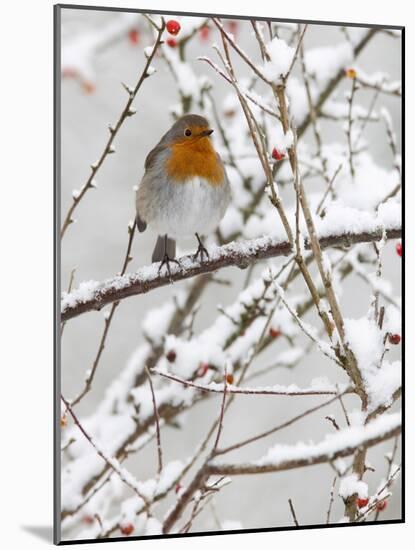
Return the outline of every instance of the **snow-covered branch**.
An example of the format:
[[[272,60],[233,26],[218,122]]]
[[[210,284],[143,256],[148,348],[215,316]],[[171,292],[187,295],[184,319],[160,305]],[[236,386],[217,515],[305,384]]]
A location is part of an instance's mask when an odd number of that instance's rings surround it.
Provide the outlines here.
[[[269,450],[267,455],[254,462],[237,464],[214,461],[208,464],[207,468],[209,475],[241,475],[267,473],[282,471],[331,462],[339,458],[343,458],[352,455],[359,447],[369,448],[399,435],[401,431],[401,416],[399,412],[388,416],[386,415],[364,426],[353,426],[339,431],[317,444],[307,444],[301,443],[291,446],[275,446]]]
[[[65,321],[92,310],[99,310],[108,304],[136,295],[143,294],[171,283],[191,278],[196,276],[213,272],[223,268],[233,266],[241,268],[245,268],[250,264],[257,261],[280,256],[287,256],[291,251],[290,243],[271,237],[263,237],[249,241],[235,242],[220,247],[209,248],[210,257],[202,263],[193,259],[191,255],[179,258],[179,266],[172,266],[170,274],[159,273],[157,264],[142,268],[134,273],[115,277],[101,283],[95,281],[91,281],[81,284],[79,288],[68,294],[64,292],[62,300],[62,313],[61,320]],[[329,235],[320,238],[320,248],[347,246],[358,243],[373,242],[382,239],[382,228],[373,226],[366,231],[351,232]],[[387,238],[392,239],[400,238],[402,229],[395,227],[386,229]],[[310,249],[309,241],[305,241],[305,248]]]

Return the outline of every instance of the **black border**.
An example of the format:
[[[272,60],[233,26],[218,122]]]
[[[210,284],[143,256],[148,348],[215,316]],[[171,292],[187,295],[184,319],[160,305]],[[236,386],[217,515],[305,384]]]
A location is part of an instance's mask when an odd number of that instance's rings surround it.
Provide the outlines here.
[[[343,527],[359,527],[371,525],[388,525],[405,523],[406,505],[405,482],[405,414],[406,410],[405,387],[405,343],[406,339],[405,322],[405,149],[405,26],[357,23],[301,19],[279,18],[198,12],[169,11],[161,10],[69,4],[54,4],[53,9],[54,20],[53,45],[54,58],[53,79],[54,95],[53,106],[54,122],[53,120],[54,183],[54,358],[53,384],[54,388],[54,435],[53,446],[54,450],[53,529],[53,541],[55,545],[64,545],[178,538],[187,538],[218,535],[324,529]],[[296,23],[304,23],[318,25],[388,29],[401,31],[401,63],[402,85],[401,113],[402,185],[402,242],[403,248],[401,281],[402,287],[402,408],[403,415],[402,430],[402,469],[401,474],[402,486],[401,519],[370,521],[363,523],[355,523],[319,524],[219,531],[208,531],[197,533],[119,537],[100,539],[61,540],[60,519],[60,477],[61,471],[60,448],[60,388],[61,384],[60,367],[60,237],[61,207],[61,128],[60,124],[61,104],[61,55],[61,9],[68,9],[156,14],[163,15],[214,17],[249,20]]]

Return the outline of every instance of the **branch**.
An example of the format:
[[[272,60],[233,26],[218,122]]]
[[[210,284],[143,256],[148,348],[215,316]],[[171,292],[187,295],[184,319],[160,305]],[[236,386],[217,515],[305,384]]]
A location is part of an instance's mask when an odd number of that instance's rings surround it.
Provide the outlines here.
[[[281,386],[252,388],[236,386],[232,384],[228,386],[225,381],[222,385],[212,381],[208,384],[199,384],[157,369],[153,369],[152,372],[165,378],[176,382],[187,387],[190,387],[204,392],[236,394],[245,395],[263,395],[286,396],[305,396],[328,395],[337,395],[338,391],[335,388],[331,389],[328,385],[327,389],[304,389]]]
[[[134,273],[115,277],[101,283],[95,282],[86,283],[73,292],[63,294],[61,321],[65,321],[92,310],[99,310],[108,304],[119,301],[131,296],[143,294],[155,289],[177,281],[185,280],[198,275],[210,273],[222,268],[232,266],[243,268],[259,260],[288,255],[292,251],[288,241],[281,241],[267,236],[251,240],[235,242],[209,250],[210,257],[202,263],[193,260],[192,256],[184,256],[179,259],[180,265],[171,267],[171,275],[158,273],[158,268],[157,264],[141,268]],[[382,239],[382,227],[375,227],[370,231],[330,235],[320,238],[320,247],[324,248],[376,241]],[[388,239],[401,238],[401,229],[394,227],[385,230]],[[310,242],[305,239],[305,248],[310,249]]]
[[[210,475],[240,475],[269,473],[290,470],[320,464],[328,463],[334,460],[352,455],[359,448],[369,448],[396,436],[401,432],[400,415],[396,413],[387,419],[389,425],[385,429],[382,425],[386,418],[381,418],[364,427],[358,426],[347,428],[336,433],[329,439],[324,440],[318,444],[302,445],[301,453],[303,456],[298,456],[300,452],[295,444],[291,447],[283,446],[281,450],[281,460],[277,458],[273,460],[265,458],[255,462],[238,464],[215,462],[208,463],[205,474]]]

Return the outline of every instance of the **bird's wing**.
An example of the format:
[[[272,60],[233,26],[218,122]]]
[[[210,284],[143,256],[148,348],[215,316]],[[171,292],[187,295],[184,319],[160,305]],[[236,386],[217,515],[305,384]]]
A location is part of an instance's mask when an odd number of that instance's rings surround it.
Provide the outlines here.
[[[136,218],[136,222],[137,228],[139,232],[144,232],[147,226],[147,223],[143,220],[141,218],[137,210]]]
[[[162,143],[162,141],[160,141],[148,154],[145,160],[145,169],[146,171],[152,168],[154,162],[157,157],[162,151],[166,149],[166,144]]]

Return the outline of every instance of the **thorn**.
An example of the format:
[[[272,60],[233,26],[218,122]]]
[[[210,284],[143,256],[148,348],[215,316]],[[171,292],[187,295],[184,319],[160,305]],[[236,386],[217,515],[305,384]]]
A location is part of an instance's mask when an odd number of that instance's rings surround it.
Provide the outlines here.
[[[110,124],[111,125],[108,125],[109,130],[112,135],[115,131],[115,128]]]
[[[128,117],[132,116],[136,114],[136,110],[130,109],[129,109],[126,114]]]
[[[134,90],[129,86],[123,82],[121,82],[122,85],[127,92],[130,96],[132,95]]]

